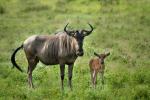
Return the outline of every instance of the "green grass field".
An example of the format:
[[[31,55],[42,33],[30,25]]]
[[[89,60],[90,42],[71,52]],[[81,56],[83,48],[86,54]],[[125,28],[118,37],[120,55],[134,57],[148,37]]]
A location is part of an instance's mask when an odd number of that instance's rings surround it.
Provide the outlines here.
[[[150,100],[150,0],[0,0],[0,100],[25,100],[23,99],[32,100]],[[82,57],[80,57],[76,60],[73,73],[73,91],[70,91],[68,86],[67,71],[67,65],[66,68],[65,78],[64,85],[65,83],[65,88],[63,92],[61,90],[60,79],[59,66],[46,66],[41,63],[39,63],[33,73],[33,80],[35,87],[35,89],[28,88],[27,79],[27,73],[20,73],[16,68],[12,69],[12,65],[10,61],[11,54],[13,53],[14,49],[21,45],[26,38],[32,35],[37,34],[52,34],[58,31],[62,31],[67,22],[69,22],[71,27],[69,28],[78,29],[84,29],[88,28],[87,22],[92,24],[95,28],[92,34],[84,40],[84,49],[85,55]],[[90,73],[88,65],[90,58],[94,57],[93,52],[95,51],[100,53],[106,50],[110,51],[111,55],[107,58],[105,62],[106,66],[105,75],[105,84],[103,89],[102,86],[99,75],[98,77],[97,88],[93,89],[91,85]],[[18,63],[25,72],[27,69],[27,62],[23,50],[18,52],[16,58]]]

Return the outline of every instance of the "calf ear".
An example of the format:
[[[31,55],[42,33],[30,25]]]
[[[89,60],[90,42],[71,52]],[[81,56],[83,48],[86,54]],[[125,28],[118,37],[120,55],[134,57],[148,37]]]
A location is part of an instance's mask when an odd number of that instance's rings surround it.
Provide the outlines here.
[[[95,56],[99,57],[99,53],[98,55],[95,51],[94,54]]]
[[[110,54],[110,52],[106,53],[106,56],[109,56]]]

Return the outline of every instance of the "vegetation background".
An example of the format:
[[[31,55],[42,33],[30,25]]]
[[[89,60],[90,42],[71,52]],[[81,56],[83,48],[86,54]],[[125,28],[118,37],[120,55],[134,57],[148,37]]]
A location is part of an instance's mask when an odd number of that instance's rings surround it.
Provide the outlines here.
[[[26,99],[31,100],[101,100],[150,100],[150,0],[0,0],[0,100],[22,100]],[[94,32],[89,36],[85,39],[84,46],[85,55],[78,58],[75,64],[73,74],[73,91],[70,91],[67,82],[67,67],[66,65],[65,88],[63,92],[61,91],[59,70],[59,66],[46,66],[41,63],[39,63],[33,73],[33,80],[35,87],[35,89],[28,88],[27,79],[27,73],[20,73],[16,68],[12,69],[12,65],[10,61],[10,57],[15,48],[21,45],[26,38],[32,35],[37,34],[53,34],[58,31],[62,31],[67,22],[69,22],[71,27],[69,28],[78,29],[88,29],[87,22],[90,22],[95,28]],[[93,52],[95,51],[100,53],[106,51],[111,51],[111,55],[106,59],[105,84],[103,90],[101,87],[100,77],[98,77],[97,88],[92,90],[89,68],[88,63],[90,58],[94,57]],[[27,62],[23,50],[18,53],[16,57],[19,64],[24,71],[28,70],[27,69]]]

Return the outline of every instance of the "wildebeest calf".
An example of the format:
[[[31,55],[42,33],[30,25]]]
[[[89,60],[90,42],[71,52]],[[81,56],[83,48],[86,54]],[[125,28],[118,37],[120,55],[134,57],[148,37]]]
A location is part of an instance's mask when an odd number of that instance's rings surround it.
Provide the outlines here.
[[[98,57],[94,58],[92,58],[89,63],[90,70],[91,74],[91,78],[92,84],[94,88],[96,87],[96,83],[97,73],[99,72],[102,77],[102,84],[104,84],[104,75],[103,77],[104,73],[105,65],[104,64],[104,60],[109,54],[110,56],[110,53],[104,54],[99,54],[94,52],[94,55]]]

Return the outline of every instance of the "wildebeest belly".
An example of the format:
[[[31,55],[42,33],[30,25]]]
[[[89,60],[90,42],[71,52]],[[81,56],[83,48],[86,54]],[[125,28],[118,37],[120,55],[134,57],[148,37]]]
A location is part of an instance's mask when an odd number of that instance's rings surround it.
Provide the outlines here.
[[[38,54],[37,56],[38,58],[43,64],[48,65],[52,65],[59,64],[59,62],[58,55],[53,55],[55,54],[51,55],[53,54],[50,55],[46,52],[42,54]]]
[[[46,65],[50,65],[63,64],[69,64],[67,65],[72,64],[75,62],[75,61],[77,57],[68,57],[70,58],[66,57],[61,58],[57,56],[44,56],[46,57],[42,56],[42,57],[39,56],[38,58],[42,63]]]

